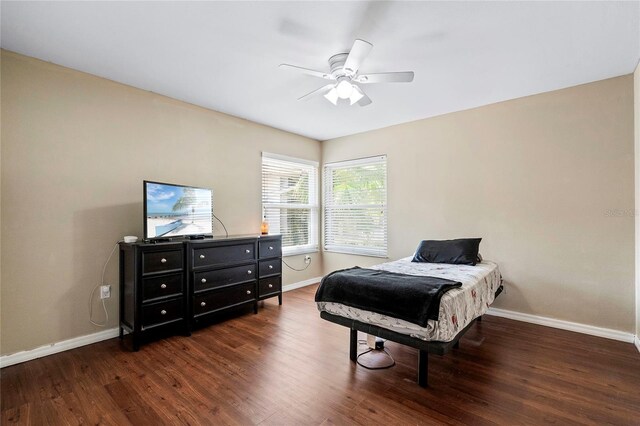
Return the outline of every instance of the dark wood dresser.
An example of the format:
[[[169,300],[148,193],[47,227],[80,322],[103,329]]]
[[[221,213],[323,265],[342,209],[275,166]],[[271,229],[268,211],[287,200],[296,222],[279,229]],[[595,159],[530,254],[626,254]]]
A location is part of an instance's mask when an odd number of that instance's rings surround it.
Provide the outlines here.
[[[251,304],[257,314],[258,301],[277,296],[282,305],[282,280],[281,235],[260,236],[249,236],[219,237],[200,240],[189,240],[166,243],[120,243],[120,337],[126,331],[131,334],[133,350],[139,350],[141,339],[154,334],[174,334],[178,332],[188,336],[193,327],[221,312],[233,308]]]

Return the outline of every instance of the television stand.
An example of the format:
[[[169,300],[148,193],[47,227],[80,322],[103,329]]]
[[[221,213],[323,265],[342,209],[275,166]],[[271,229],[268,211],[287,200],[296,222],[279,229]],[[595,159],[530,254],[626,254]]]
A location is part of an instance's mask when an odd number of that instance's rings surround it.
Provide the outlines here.
[[[282,241],[280,235],[244,235],[238,236],[192,240],[182,239],[159,244],[160,238],[150,242],[120,243],[120,338],[127,330],[134,351],[139,349],[141,342],[153,336],[179,333],[188,336],[193,328],[207,324],[212,320],[219,320],[222,313],[245,306],[252,306],[256,314],[259,301],[278,296],[278,303],[282,305],[282,264],[281,253]]]

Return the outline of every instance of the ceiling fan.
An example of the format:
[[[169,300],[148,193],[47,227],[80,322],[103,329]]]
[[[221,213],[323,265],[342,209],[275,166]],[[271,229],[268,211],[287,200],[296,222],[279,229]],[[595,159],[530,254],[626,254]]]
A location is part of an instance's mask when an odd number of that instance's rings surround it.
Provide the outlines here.
[[[326,73],[288,64],[281,64],[280,68],[294,69],[303,73],[328,80],[332,82],[297,99],[306,100],[316,96],[322,95],[336,106],[339,99],[349,100],[350,105],[358,104],[363,107],[372,103],[371,99],[365,94],[359,86],[361,84],[384,83],[400,83],[413,81],[414,75],[413,71],[401,72],[391,72],[367,74],[362,74],[358,72],[361,65],[372,49],[373,45],[363,40],[356,39],[349,53],[340,53],[329,57],[330,72]]]

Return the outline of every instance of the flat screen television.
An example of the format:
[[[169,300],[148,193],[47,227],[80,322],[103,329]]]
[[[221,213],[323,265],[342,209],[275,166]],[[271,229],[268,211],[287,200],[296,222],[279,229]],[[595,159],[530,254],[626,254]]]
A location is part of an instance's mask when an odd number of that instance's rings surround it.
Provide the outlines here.
[[[212,235],[212,190],[203,188],[149,181],[144,180],[143,184],[144,188],[144,239],[151,239],[181,237],[206,236]]]

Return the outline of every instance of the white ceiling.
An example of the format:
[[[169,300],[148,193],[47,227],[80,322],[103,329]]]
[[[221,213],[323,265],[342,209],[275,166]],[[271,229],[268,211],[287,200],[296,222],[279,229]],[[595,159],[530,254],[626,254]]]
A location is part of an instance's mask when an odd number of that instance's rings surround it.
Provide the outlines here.
[[[3,48],[319,140],[324,140],[469,108],[631,73],[640,58],[640,2],[631,2],[302,2],[1,2],[1,44]],[[283,62],[320,70],[328,70],[327,58],[349,49],[355,38],[363,38],[375,46],[361,68],[362,73],[415,70],[415,82],[407,84],[368,85],[364,87],[374,104],[364,107],[334,106],[321,97],[301,103],[295,99],[325,84],[324,80],[277,68]]]

